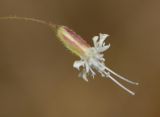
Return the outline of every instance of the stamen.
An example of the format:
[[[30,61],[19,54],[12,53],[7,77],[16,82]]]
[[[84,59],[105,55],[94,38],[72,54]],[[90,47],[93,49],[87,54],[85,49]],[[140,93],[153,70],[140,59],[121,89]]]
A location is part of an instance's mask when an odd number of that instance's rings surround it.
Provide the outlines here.
[[[123,89],[132,95],[135,95],[135,93],[124,86],[114,78],[109,74],[105,72],[106,75],[114,82]]]
[[[105,67],[105,69],[119,78],[131,84],[138,85],[140,84],[136,82],[134,82],[123,77],[113,71],[107,67]]]

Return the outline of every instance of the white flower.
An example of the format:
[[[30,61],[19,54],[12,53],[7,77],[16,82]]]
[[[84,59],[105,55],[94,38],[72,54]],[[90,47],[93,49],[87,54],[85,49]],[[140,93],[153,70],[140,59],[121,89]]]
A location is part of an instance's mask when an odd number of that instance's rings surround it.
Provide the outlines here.
[[[78,35],[73,31],[67,27],[65,26],[60,26],[57,30],[57,35],[61,41],[65,46],[68,49],[76,55],[82,59],[74,62],[73,67],[79,70],[81,66],[83,68],[80,74],[78,75],[81,77],[86,81],[88,81],[88,80],[87,76],[90,75],[94,78],[95,74],[96,75],[95,71],[101,74],[102,77],[107,77],[111,79],[114,82],[128,92],[133,95],[136,94],[125,87],[114,78],[112,77],[113,75],[129,83],[133,84],[138,85],[138,83],[133,82],[119,75],[107,67],[106,66],[104,62],[105,62],[105,59],[103,53],[105,51],[110,48],[110,44],[106,45],[104,41],[110,35],[104,34],[99,33],[101,34],[99,36],[95,36],[93,37],[93,41],[94,47],[91,47],[83,38]]]
[[[93,71],[95,70],[100,73],[102,77],[107,77],[109,78],[118,85],[131,94],[133,95],[136,94],[125,87],[114,78],[111,75],[111,74],[114,75],[119,78],[129,83],[133,84],[138,85],[138,83],[133,82],[119,75],[107,67],[106,66],[104,62],[105,62],[105,58],[102,57],[104,56],[102,52],[106,51],[110,46],[110,44],[106,45],[104,41],[109,35],[100,33],[99,36],[95,36],[93,37],[93,41],[94,47],[91,47],[86,50],[85,55],[86,56],[81,56],[81,60],[77,61],[74,62],[73,67],[79,70],[80,70],[80,67],[83,67],[83,69],[81,73],[78,75],[81,77],[86,81],[88,81],[87,76],[90,75],[94,78],[94,76],[97,74]]]
[[[111,79],[114,82],[128,92],[133,95],[136,94],[125,87],[114,78],[111,76],[113,75],[129,83],[133,84],[138,85],[138,83],[133,82],[119,75],[107,67],[106,67],[102,52],[106,51],[110,46],[110,44],[106,45],[105,44],[105,39],[110,35],[105,34],[101,34],[98,36],[94,36],[93,39],[94,47],[91,47],[83,38],[78,35],[68,27],[54,24],[48,23],[45,21],[39,19],[23,17],[9,16],[11,17],[0,17],[0,20],[4,20],[11,19],[29,21],[36,22],[42,24],[44,24],[48,26],[53,30],[55,31],[57,36],[67,49],[68,49],[73,53],[81,58],[81,60],[77,61],[74,62],[73,67],[79,70],[81,66],[83,69],[81,73],[79,75],[86,81],[88,81],[87,76],[90,75],[94,78],[94,76],[97,74],[93,71],[95,70],[100,73],[102,77],[107,77]]]

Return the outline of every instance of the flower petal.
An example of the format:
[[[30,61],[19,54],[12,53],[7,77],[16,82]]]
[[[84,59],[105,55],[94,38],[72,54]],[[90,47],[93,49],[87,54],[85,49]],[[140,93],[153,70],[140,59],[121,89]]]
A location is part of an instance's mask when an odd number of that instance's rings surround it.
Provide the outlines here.
[[[94,36],[92,39],[95,47],[99,46],[98,45],[97,43],[98,39],[98,36]]]
[[[85,62],[81,60],[77,61],[76,60],[73,64],[73,67],[79,70],[80,67],[83,66],[84,66]]]
[[[88,73],[90,69],[90,67],[86,62],[85,65],[85,69],[86,73]]]
[[[84,71],[80,73],[79,76],[80,77],[84,79],[82,80],[86,80],[84,81],[88,82],[87,75],[88,74]]]
[[[108,34],[104,34],[100,33],[99,36],[100,36],[99,45],[99,46],[103,46],[104,41],[109,35]]]
[[[103,52],[107,50],[110,46],[110,44],[107,45],[102,47],[98,47],[97,50],[99,52]]]

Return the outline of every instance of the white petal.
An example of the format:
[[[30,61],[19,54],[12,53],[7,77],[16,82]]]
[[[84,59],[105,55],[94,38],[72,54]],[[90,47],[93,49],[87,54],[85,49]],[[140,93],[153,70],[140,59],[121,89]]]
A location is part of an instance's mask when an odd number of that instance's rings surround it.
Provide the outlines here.
[[[81,60],[77,61],[76,60],[73,64],[73,67],[79,70],[80,66],[81,67],[82,65],[83,67],[85,62]]]
[[[105,42],[103,42],[102,46],[105,46]]]
[[[95,47],[99,46],[98,45],[97,43],[98,39],[98,36],[94,36],[92,39]]]
[[[90,69],[90,67],[86,62],[85,66],[86,70],[85,68],[86,72],[87,73],[88,73]]]
[[[108,34],[104,34],[100,33],[100,35],[99,46],[103,46],[104,41],[109,35]]]
[[[87,75],[85,71],[81,72],[81,74],[80,72],[79,77],[81,77],[87,82],[88,82]]]
[[[106,38],[110,35],[106,34],[103,34],[101,33],[99,34],[101,39]]]
[[[85,73],[84,75],[83,73],[83,77],[82,77],[87,83],[88,81],[88,80]]]
[[[97,74],[91,69],[93,68],[90,68],[91,74],[93,78],[95,78],[93,77]]]
[[[110,46],[110,44],[107,45],[102,47],[97,48],[98,52],[103,52],[107,50]]]

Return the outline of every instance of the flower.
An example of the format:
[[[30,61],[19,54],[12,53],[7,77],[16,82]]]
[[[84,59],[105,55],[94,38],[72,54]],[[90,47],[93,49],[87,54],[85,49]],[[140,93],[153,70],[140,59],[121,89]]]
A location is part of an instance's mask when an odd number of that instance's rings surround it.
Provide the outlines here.
[[[92,47],[78,35],[73,31],[67,27],[65,26],[60,26],[57,30],[57,35],[59,38],[67,48],[75,54],[80,57],[80,60],[78,60],[73,63],[73,67],[79,70],[81,66],[84,69],[80,72],[79,76],[83,78],[85,81],[89,81],[88,80],[87,76],[90,75],[94,78],[96,74],[95,71],[96,71],[101,74],[102,77],[107,77],[109,78],[118,85],[122,88],[128,92],[133,95],[135,95],[135,93],[128,89],[119,82],[113,77],[111,76],[113,75],[129,83],[133,84],[138,85],[138,83],[131,81],[121,76],[113,71],[107,67],[106,66],[104,62],[105,62],[105,60],[103,52],[109,49],[110,45],[111,44],[106,45],[105,42],[104,42],[109,35],[100,33],[99,36],[94,36],[92,40],[93,40],[94,47]]]
[[[7,17],[0,17],[0,20],[7,20],[11,19],[29,21],[35,22],[49,26],[51,29],[57,33],[57,37],[59,37],[59,38],[65,46],[67,48],[72,52],[81,58],[81,60],[75,61],[73,65],[73,67],[79,70],[80,70],[80,67],[83,67],[83,69],[81,73],[78,75],[81,77],[86,81],[88,81],[88,80],[87,76],[90,75],[94,78],[94,76],[97,74],[93,71],[95,70],[100,73],[102,77],[107,77],[109,78],[118,85],[125,90],[131,94],[134,95],[135,93],[128,89],[119,82],[113,77],[111,76],[113,75],[129,83],[133,84],[138,85],[138,83],[131,81],[121,76],[110,69],[105,65],[105,59],[103,53],[105,51],[110,47],[110,44],[106,45],[104,41],[109,35],[100,33],[99,36],[94,36],[93,39],[94,47],[91,47],[89,44],[73,31],[67,27],[66,26],[62,26],[46,22],[46,21],[38,19],[33,18],[21,17],[14,16],[11,16]]]

